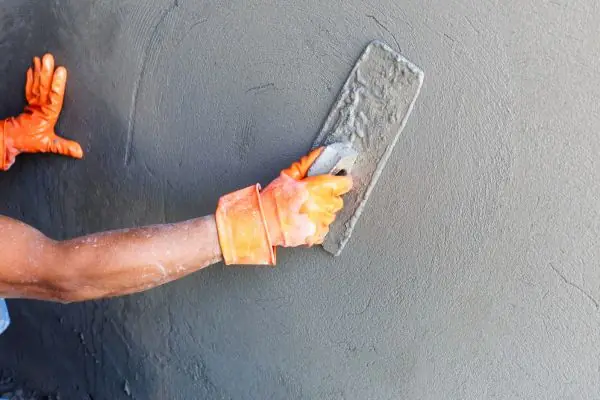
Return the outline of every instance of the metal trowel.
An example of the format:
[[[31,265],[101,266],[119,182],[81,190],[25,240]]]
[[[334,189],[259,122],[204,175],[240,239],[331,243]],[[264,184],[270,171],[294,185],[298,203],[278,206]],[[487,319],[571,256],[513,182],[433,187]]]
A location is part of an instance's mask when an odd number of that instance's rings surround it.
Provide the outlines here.
[[[314,143],[313,148],[324,146],[324,150],[309,170],[308,176],[324,174],[348,174],[352,176],[354,185],[352,191],[345,195],[344,200],[345,205],[338,215],[322,245],[324,249],[335,256],[339,255],[350,238],[351,234],[404,127],[420,91],[424,77],[423,71],[381,41],[373,41],[368,45],[352,70]]]

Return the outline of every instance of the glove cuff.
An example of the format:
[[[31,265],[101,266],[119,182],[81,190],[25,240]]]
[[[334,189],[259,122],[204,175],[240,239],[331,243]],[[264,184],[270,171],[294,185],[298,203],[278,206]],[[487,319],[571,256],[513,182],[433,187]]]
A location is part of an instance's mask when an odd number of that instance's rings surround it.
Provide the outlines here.
[[[220,245],[225,263],[227,265],[235,264],[240,265],[275,265],[276,259],[275,252],[266,223],[259,191],[261,186],[257,184],[221,197],[215,214]]]

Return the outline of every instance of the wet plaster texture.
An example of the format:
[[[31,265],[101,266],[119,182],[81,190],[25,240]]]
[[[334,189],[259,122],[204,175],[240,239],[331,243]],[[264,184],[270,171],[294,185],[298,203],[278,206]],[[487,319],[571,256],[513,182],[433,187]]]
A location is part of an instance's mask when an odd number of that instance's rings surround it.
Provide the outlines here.
[[[1,213],[26,221],[57,239],[106,229],[175,221],[213,212],[220,194],[259,181],[266,184],[281,168],[308,150],[356,59],[371,39],[383,39],[424,70],[427,76],[414,111],[343,254],[336,259],[316,248],[279,251],[277,269],[215,267],[148,293],[117,299],[64,306],[32,301],[9,301],[14,324],[0,339],[0,373],[35,389],[61,392],[67,399],[565,399],[596,398],[600,392],[600,313],[600,161],[600,67],[600,3],[593,1],[419,1],[154,1],[4,0],[0,12],[1,115],[11,115],[21,110],[25,70],[32,56],[51,50],[71,71],[60,131],[84,144],[87,159],[79,162],[52,157],[22,157],[10,172],[0,175]]]

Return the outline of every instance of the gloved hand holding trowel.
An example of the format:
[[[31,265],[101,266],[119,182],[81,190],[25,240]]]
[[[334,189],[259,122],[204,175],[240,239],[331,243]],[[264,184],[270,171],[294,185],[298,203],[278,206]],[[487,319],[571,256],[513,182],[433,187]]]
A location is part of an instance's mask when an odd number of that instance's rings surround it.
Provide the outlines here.
[[[221,260],[228,264],[275,264],[275,248],[317,244],[322,242],[336,214],[343,207],[342,195],[352,189],[351,177],[326,175],[306,177],[308,171],[323,150],[318,148],[282,172],[279,177],[262,191],[258,184],[224,196],[220,200],[215,214],[180,223],[101,233],[62,242],[53,241],[32,227],[6,217],[0,217],[0,297],[38,299],[68,302],[122,295],[146,290],[182,277]],[[0,169],[7,170],[15,161],[15,157],[21,153],[49,152],[80,158],[84,155],[79,145],[56,136],[54,128],[63,103],[66,81],[66,70],[61,67],[55,69],[53,56],[48,55],[34,59],[34,67],[27,72],[26,98],[29,106],[19,117],[7,119],[0,124]]]

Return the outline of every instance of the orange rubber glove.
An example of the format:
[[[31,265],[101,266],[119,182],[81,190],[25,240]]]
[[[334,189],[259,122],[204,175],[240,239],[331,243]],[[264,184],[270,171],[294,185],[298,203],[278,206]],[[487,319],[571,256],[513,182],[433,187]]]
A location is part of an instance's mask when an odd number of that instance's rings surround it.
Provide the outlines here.
[[[13,164],[17,155],[24,153],[50,152],[82,159],[83,152],[79,144],[62,138],[56,135],[54,129],[59,117],[63,104],[67,75],[67,70],[63,67],[55,68],[54,56],[47,54],[41,59],[36,56],[33,61],[33,68],[29,68],[27,72],[25,95],[28,104],[22,114],[14,118],[9,118],[0,122],[0,170],[8,170]]]
[[[280,176],[261,192],[259,184],[228,194],[220,199],[216,213],[217,226],[222,253],[226,264],[253,264],[274,265],[276,261],[274,246],[289,247],[322,243],[336,214],[343,206],[342,195],[352,189],[351,177],[325,175],[306,177],[309,168],[321,153],[323,149],[319,148],[281,172]]]

